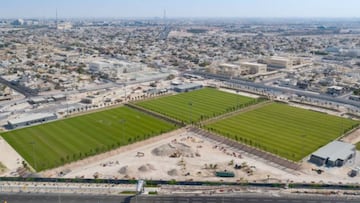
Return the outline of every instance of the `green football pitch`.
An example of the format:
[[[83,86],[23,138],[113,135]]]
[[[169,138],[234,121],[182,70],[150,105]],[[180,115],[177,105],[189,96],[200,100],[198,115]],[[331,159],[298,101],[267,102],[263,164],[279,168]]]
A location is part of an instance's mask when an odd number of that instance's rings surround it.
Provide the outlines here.
[[[175,129],[174,125],[127,107],[121,107],[112,109],[57,121],[44,124],[1,133],[1,135],[30,165],[38,171],[55,167],[77,160],[113,149],[157,135]]]
[[[205,128],[209,130],[235,140],[269,152],[294,161],[298,161],[316,150],[320,147],[339,137],[344,133],[356,127],[360,122],[309,110],[301,109],[278,103],[272,103],[251,111],[241,113],[231,117],[206,125]]]
[[[185,93],[157,98],[150,100],[140,101],[135,104],[142,107],[159,113],[176,119],[185,123],[189,123],[196,122],[203,120],[223,114],[254,104],[262,99],[255,99],[235,94],[229,93],[212,88],[205,88],[193,91]]]

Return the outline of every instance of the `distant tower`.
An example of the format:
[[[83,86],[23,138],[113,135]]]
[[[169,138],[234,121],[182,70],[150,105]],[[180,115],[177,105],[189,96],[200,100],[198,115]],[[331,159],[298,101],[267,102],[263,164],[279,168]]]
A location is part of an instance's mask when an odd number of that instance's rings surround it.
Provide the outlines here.
[[[58,27],[58,16],[57,7],[56,9],[56,14],[55,25],[55,29],[59,28]]]
[[[163,14],[163,21],[165,25],[166,23],[166,9],[164,9]]]

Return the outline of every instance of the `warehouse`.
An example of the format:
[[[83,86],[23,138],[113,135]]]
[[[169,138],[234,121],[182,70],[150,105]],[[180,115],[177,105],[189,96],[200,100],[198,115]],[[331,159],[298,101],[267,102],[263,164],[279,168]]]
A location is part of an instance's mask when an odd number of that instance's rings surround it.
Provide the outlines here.
[[[174,86],[174,91],[179,92],[186,92],[198,89],[201,89],[202,87],[202,85],[201,84],[193,83],[187,83],[185,84],[179,85],[175,87]]]
[[[37,98],[33,98],[27,101],[31,104],[41,104],[49,102],[48,101],[46,98],[42,97],[35,97]]]
[[[338,141],[334,141],[322,147],[312,154],[309,160],[311,162],[320,166],[325,165],[329,167],[339,166],[343,166],[347,161],[355,157],[356,150],[354,145],[351,144]]]
[[[59,94],[55,95],[51,97],[53,100],[58,101],[66,100],[66,95],[62,94]]]
[[[36,123],[40,123],[48,121],[57,119],[57,117],[55,114],[51,113],[37,113],[35,114],[27,115],[20,118],[14,119],[8,121],[8,127],[12,129],[14,129],[20,127],[28,126]]]

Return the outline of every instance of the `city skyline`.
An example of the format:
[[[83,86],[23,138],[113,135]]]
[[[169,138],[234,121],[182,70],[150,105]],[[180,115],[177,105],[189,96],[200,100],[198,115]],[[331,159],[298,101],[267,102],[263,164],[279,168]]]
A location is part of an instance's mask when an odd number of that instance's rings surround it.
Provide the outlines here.
[[[359,17],[357,10],[360,6],[360,2],[355,0],[349,0],[345,3],[338,0],[321,0],[313,1],[309,0],[297,1],[273,0],[227,0],[223,1],[215,0],[199,0],[195,1],[185,0],[180,1],[176,0],[172,1],[160,0],[144,1],[146,0],[124,0],[120,1],[112,0],[101,1],[97,0],[78,0],[74,2],[69,0],[57,1],[34,0],[30,1],[20,0],[15,0],[11,1],[7,0],[2,2],[0,9],[0,18],[54,18],[57,9],[59,18],[137,18],[144,18],[163,17],[163,11],[166,10],[166,14],[168,18],[189,17],[201,18],[206,17],[215,18],[219,17],[224,18],[236,17],[245,18],[355,18]]]

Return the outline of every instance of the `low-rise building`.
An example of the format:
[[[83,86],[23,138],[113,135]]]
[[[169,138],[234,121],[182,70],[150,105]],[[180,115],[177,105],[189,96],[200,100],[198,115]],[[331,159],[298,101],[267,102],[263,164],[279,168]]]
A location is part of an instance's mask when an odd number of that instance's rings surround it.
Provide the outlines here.
[[[48,121],[57,119],[57,118],[56,114],[52,113],[38,113],[34,114],[31,114],[20,117],[22,118],[13,119],[8,121],[8,127],[12,129],[28,126],[33,124],[46,122]]]
[[[82,103],[89,104],[96,104],[104,100],[104,98],[100,96],[88,96],[84,98],[82,98],[80,102]]]
[[[62,94],[56,94],[58,95],[52,95],[54,96],[50,97],[56,101],[59,101],[66,100],[66,95]]]
[[[36,98],[32,98],[29,100],[27,101],[31,104],[39,104],[46,103],[49,101],[44,97],[34,97]]]
[[[290,58],[281,57],[277,57],[273,56],[275,57],[271,57],[265,60],[266,64],[270,67],[275,68],[291,68],[293,64],[292,60],[288,59]]]
[[[333,95],[334,96],[338,96],[344,93],[344,91],[345,91],[343,87],[339,86],[331,86],[327,88],[327,94]]]
[[[331,167],[338,166],[342,166],[348,161],[355,157],[356,151],[356,149],[354,145],[349,143],[346,143],[338,141],[334,141],[322,147],[313,153],[310,157],[309,161],[320,166],[321,166],[325,165]]]
[[[215,73],[232,76],[236,77],[245,75],[262,73],[266,73],[267,69],[267,65],[265,64],[256,63],[250,62],[242,62],[238,64],[233,64],[225,63],[219,64],[217,68],[216,69]]]
[[[240,63],[240,65],[241,69],[245,70],[250,74],[266,73],[267,71],[267,65],[265,64],[256,63],[248,62],[244,62]]]
[[[201,84],[193,83],[184,83],[186,84],[179,85],[175,87],[174,86],[174,91],[179,92],[186,92],[198,89],[201,89],[203,86]]]

